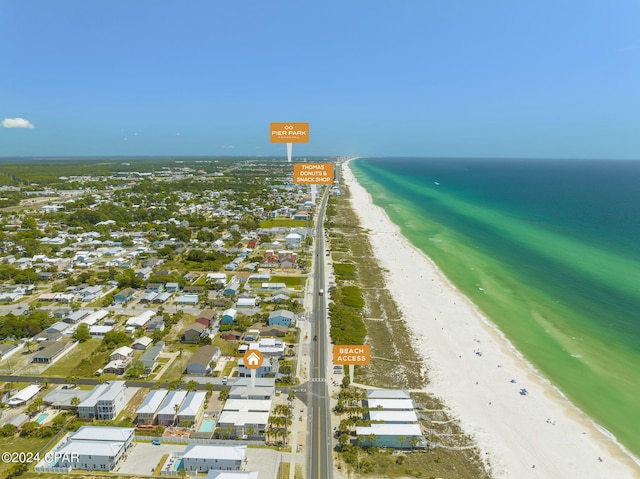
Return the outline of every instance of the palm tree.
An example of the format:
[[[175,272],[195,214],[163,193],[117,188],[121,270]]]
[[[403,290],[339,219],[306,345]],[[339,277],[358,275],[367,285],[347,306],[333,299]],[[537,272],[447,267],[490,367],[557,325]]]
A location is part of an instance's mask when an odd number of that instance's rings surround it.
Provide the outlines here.
[[[177,419],[178,420],[177,414],[180,408],[179,404],[174,404],[173,408],[175,412],[176,416],[174,422],[174,427],[177,423]]]
[[[372,433],[368,435],[368,440],[371,445],[375,444],[375,443],[377,439],[376,435]]]
[[[406,440],[406,437],[404,436],[400,436],[398,439],[401,445],[402,450],[404,448],[404,444]]]
[[[81,402],[81,401],[78,396],[74,396],[71,400],[70,403],[72,406],[77,407]]]
[[[187,381],[186,388],[185,386],[186,391],[191,392],[196,391],[198,387],[198,383],[196,381],[192,380],[191,379],[188,383]]]
[[[412,450],[420,443],[419,439],[414,437],[415,438],[411,438],[410,441],[409,440]]]
[[[253,428],[248,428],[246,431],[247,437],[249,437],[253,436],[254,432],[255,432]]]

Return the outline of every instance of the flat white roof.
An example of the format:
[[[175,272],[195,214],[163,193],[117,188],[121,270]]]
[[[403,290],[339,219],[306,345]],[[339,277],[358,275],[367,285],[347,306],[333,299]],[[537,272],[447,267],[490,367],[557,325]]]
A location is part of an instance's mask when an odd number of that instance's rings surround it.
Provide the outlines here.
[[[417,423],[418,419],[415,411],[398,411],[384,410],[380,411],[372,410],[369,414],[371,421],[381,421],[387,423],[393,422],[400,423]]]
[[[134,433],[135,429],[133,428],[110,427],[92,426],[83,426],[74,434],[69,438],[73,441],[94,441],[98,442],[102,441],[111,442],[126,442]]]
[[[378,437],[383,436],[402,436],[409,437],[422,436],[422,432],[419,424],[373,424],[369,427],[356,427],[356,434],[359,435],[366,436],[373,434]]]
[[[410,399],[409,392],[405,390],[391,389],[372,389],[367,391],[367,399]]]
[[[223,407],[223,412],[227,411],[250,412],[270,412],[272,404],[272,399],[265,400],[261,399],[227,399],[227,400]]]
[[[368,406],[371,410],[380,407],[384,410],[414,410],[414,405],[412,399],[368,399]]]
[[[90,440],[74,441],[73,440],[64,444],[56,453],[67,454],[71,457],[75,454],[95,456],[106,457],[115,457],[122,448],[124,447],[125,443],[121,441],[115,442]]]
[[[205,479],[258,479],[258,471],[227,471],[213,470],[209,470]]]
[[[228,446],[206,445],[191,444],[187,446],[183,455],[183,459],[207,459],[230,460],[235,460],[242,461],[245,459],[247,446]]]
[[[223,410],[218,420],[218,424],[232,424],[236,426],[243,426],[247,424],[267,425],[269,420],[269,412],[256,412],[234,411],[227,411]]]

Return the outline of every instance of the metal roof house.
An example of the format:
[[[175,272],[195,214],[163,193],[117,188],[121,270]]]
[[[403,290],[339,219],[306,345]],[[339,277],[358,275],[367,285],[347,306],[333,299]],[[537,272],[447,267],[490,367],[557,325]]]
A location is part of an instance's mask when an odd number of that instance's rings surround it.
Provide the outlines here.
[[[98,385],[92,390],[90,395],[83,400],[78,406],[78,412],[79,418],[84,419],[113,420],[124,408],[126,404],[125,392],[125,381],[110,381],[112,382]]]
[[[92,471],[110,471],[114,469],[132,445],[134,434],[134,428],[83,426],[76,433],[69,436],[54,448],[55,454],[51,454],[52,461],[44,464],[40,463],[36,468],[36,472],[43,472],[51,468],[69,471],[76,469]]]
[[[182,455],[183,467],[187,471],[207,472],[212,469],[216,470],[239,471],[245,467],[246,463],[246,454],[247,446],[226,446],[189,444]]]
[[[163,402],[169,391],[167,390],[154,390],[149,392],[136,412],[138,420],[138,424],[154,424],[156,420],[156,415],[158,410]]]
[[[192,425],[197,423],[203,413],[206,400],[206,392],[202,391],[194,391],[188,393],[183,402],[177,414],[178,418],[178,424],[185,424]]]

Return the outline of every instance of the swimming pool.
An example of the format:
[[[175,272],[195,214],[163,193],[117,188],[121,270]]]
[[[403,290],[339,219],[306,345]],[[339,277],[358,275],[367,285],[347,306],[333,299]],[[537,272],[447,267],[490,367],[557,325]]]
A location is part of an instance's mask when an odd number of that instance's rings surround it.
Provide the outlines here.
[[[49,415],[48,413],[43,413],[39,415],[35,420],[38,424],[42,424],[44,421]]]
[[[204,419],[201,424],[199,431],[200,432],[212,432],[214,428],[215,424],[215,420],[213,419]]]

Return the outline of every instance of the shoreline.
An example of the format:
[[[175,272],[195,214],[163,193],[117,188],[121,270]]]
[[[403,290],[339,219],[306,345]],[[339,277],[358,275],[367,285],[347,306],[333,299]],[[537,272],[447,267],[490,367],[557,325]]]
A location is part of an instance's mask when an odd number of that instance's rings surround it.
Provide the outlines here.
[[[387,270],[385,280],[415,338],[429,373],[430,383],[424,390],[441,398],[461,422],[462,428],[472,436],[491,466],[490,473],[494,478],[575,477],[603,478],[615,477],[640,477],[640,462],[616,440],[612,434],[583,413],[558,389],[531,365],[488,318],[448,280],[431,259],[409,242],[381,208],[373,204],[370,194],[358,183],[346,162],[343,169],[343,177],[351,192],[351,203],[363,227],[371,230],[370,239],[374,254],[382,267]],[[525,395],[519,394],[522,387],[529,392]]]

